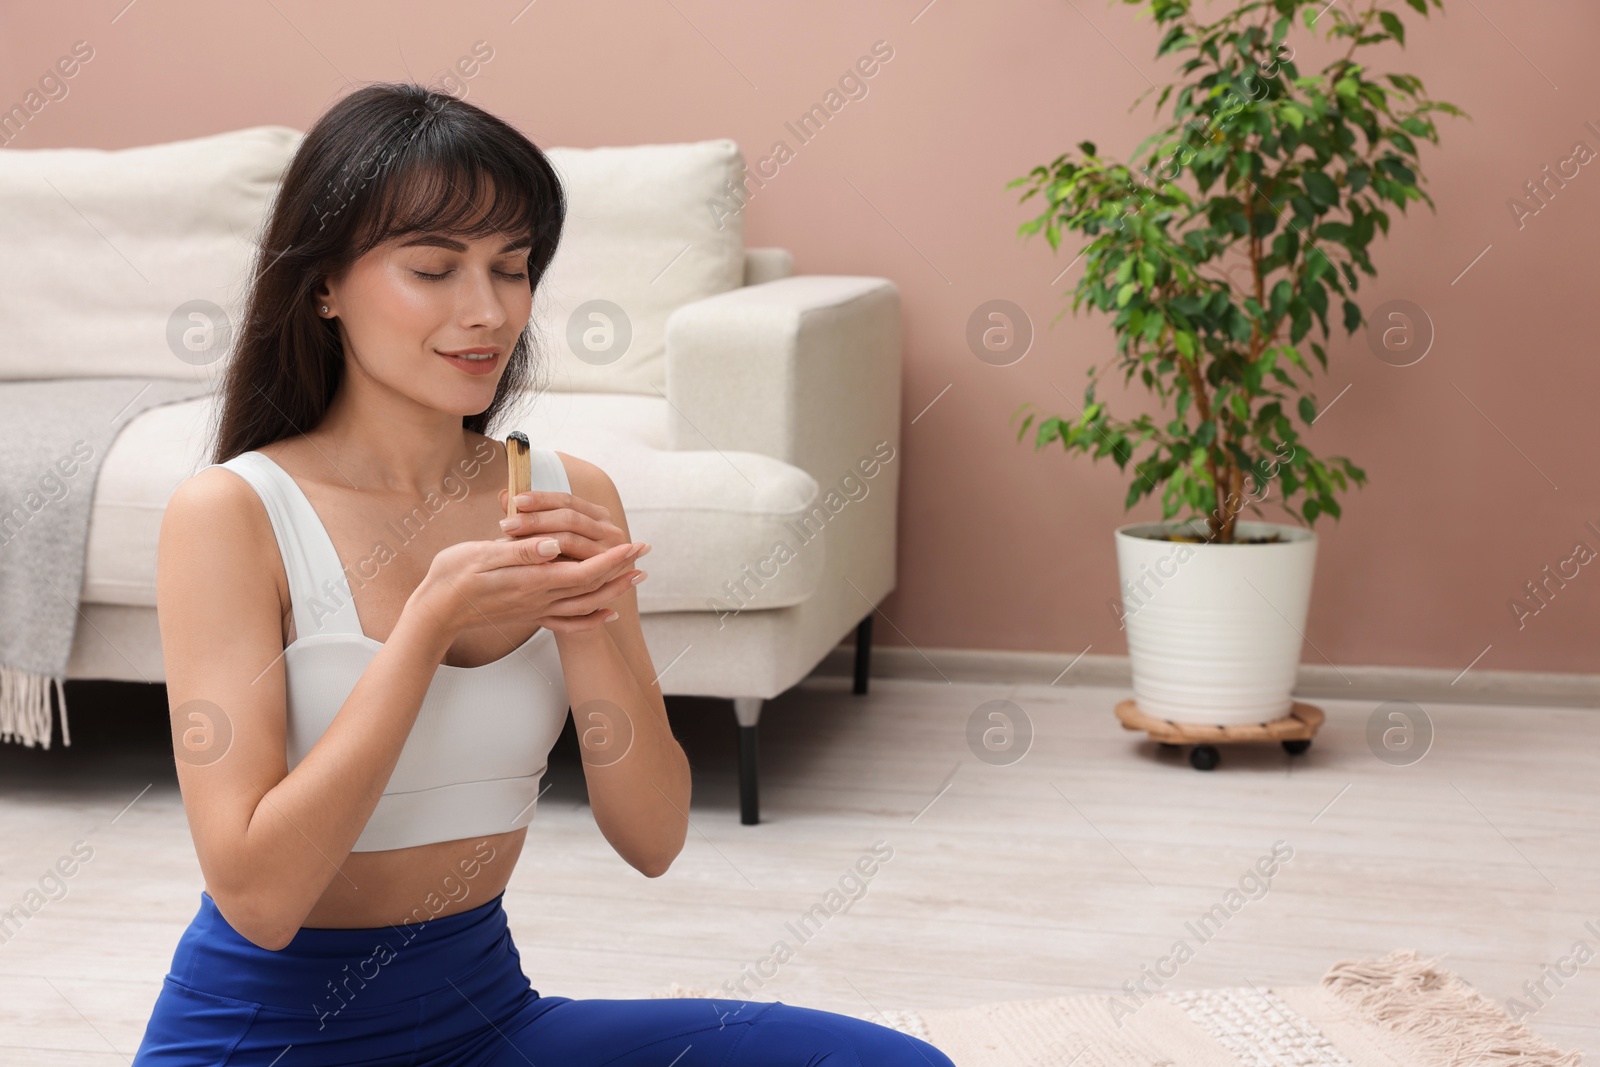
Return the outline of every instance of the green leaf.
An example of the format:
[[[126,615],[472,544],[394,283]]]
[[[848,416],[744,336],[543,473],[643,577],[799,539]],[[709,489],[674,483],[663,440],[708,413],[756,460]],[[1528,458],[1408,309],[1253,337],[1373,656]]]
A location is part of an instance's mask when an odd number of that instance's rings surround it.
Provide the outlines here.
[[[1305,299],[1307,303],[1320,318],[1325,320],[1328,308],[1328,298],[1325,286],[1318,283],[1312,282],[1305,285]]]
[[[1147,343],[1154,344],[1167,323],[1160,306],[1149,308],[1141,335]],[[1162,367],[1162,372],[1166,373],[1168,368]]]
[[[1413,156],[1418,155],[1415,145],[1406,134],[1396,131],[1391,131],[1386,135],[1387,139],[1403,152]]]
[[[1298,344],[1309,331],[1311,324],[1311,317],[1308,311],[1293,316],[1292,321],[1290,337],[1291,344]]]
[[[1313,203],[1324,209],[1338,202],[1338,188],[1334,181],[1325,174],[1318,171],[1307,171],[1301,176],[1307,193]]]
[[[1405,42],[1404,27],[1396,15],[1388,11],[1380,11],[1379,16],[1380,21],[1385,29],[1403,46]]]
[[[1127,305],[1138,288],[1137,283],[1130,281],[1120,287],[1116,295],[1115,302],[1117,307],[1123,307]]]
[[[1268,313],[1271,319],[1275,321],[1283,316],[1287,307],[1293,291],[1293,286],[1289,279],[1285,278],[1278,281],[1269,295],[1269,302],[1270,306]]]
[[[1349,300],[1343,301],[1344,325],[1348,333],[1352,334],[1360,327],[1362,320],[1362,314],[1359,306]]]
[[[1299,398],[1298,405],[1298,411],[1303,421],[1310,425],[1317,416],[1316,407],[1311,397],[1307,395],[1303,395]]]

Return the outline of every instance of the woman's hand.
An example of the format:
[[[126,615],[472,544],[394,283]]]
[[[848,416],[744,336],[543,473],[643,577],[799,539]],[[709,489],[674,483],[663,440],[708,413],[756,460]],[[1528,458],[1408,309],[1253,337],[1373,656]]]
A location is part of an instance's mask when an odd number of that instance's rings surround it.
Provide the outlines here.
[[[559,558],[580,560],[587,559],[627,542],[625,532],[610,521],[609,509],[568,492],[529,490],[517,494],[517,513],[501,522],[503,541],[534,537],[535,543],[552,538],[559,546]],[[506,509],[508,490],[501,489],[499,495],[501,511]],[[640,555],[650,551],[647,544]]]
[[[569,562],[540,554],[539,543],[554,540],[567,545],[565,537],[528,537],[463,542],[439,550],[414,596],[423,597],[429,609],[451,633],[489,625],[503,632],[524,630],[533,623],[561,634],[599,630],[614,614],[609,604],[633,587],[637,572],[632,563],[649,546],[623,541]]]

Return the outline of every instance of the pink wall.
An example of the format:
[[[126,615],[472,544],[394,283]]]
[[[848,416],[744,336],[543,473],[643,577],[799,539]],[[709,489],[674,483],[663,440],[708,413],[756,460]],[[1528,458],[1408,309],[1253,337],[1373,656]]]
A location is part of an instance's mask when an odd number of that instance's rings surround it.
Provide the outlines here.
[[[796,154],[749,205],[748,241],[792,248],[803,272],[887,275],[903,293],[906,348],[900,586],[883,610],[917,646],[1116,653],[1126,650],[1106,603],[1117,594],[1111,528],[1160,515],[1153,502],[1123,513],[1124,478],[1114,466],[1016,444],[1006,418],[1025,399],[1066,414],[1058,392],[1079,400],[1086,367],[1109,358],[1112,338],[1100,318],[1053,319],[1080,267],[1053,283],[1072,257],[1014,233],[1031,214],[1003,184],[1085,138],[1119,154],[1132,148],[1151,125],[1148,105],[1129,113],[1134,96],[1170,69],[1152,58],[1155,34],[1134,8],[1092,0],[735,3],[706,0],[452,4],[306,2],[215,4],[111,0],[9,8],[0,17],[0,103],[10,106],[82,38],[95,55],[10,146],[134,146],[269,122],[304,128],[346,89],[346,80],[432,79],[484,40],[495,53],[469,85],[469,98],[511,120],[541,144],[587,146],[734,137],[752,163],[783,138]],[[1361,337],[1334,340],[1320,403],[1349,387],[1308,438],[1318,453],[1349,455],[1370,473],[1370,485],[1345,497],[1343,522],[1324,521],[1305,661],[1463,668],[1488,647],[1477,668],[1593,672],[1600,564],[1586,566],[1520,630],[1508,602],[1581,541],[1600,551],[1600,479],[1593,456],[1600,368],[1591,351],[1600,227],[1600,166],[1589,166],[1520,230],[1506,202],[1581,139],[1600,151],[1600,66],[1593,61],[1600,9],[1577,0],[1549,0],[1531,14],[1509,0],[1452,1],[1426,22],[1406,10],[1411,46],[1389,60],[1474,117],[1443,121],[1444,144],[1423,157],[1439,213],[1413,212],[1375,252],[1381,277],[1364,291],[1366,308],[1401,297],[1428,310],[1438,337],[1424,361],[1402,369],[1377,361]],[[1003,369],[978,361],[963,340],[971,310],[996,297],[1019,303],[1034,321],[1038,338],[1024,360]],[[787,128],[881,39],[894,53],[816,140],[801,146]],[[892,627],[879,627],[883,643],[903,643]]]

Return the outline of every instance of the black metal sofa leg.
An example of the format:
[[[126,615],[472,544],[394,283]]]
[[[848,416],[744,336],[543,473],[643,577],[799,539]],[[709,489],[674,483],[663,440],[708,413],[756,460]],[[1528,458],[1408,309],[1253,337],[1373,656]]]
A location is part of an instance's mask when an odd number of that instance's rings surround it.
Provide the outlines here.
[[[870,670],[870,656],[872,640],[873,614],[868,614],[856,627],[856,637],[853,694],[862,695],[867,693]]]
[[[759,821],[758,770],[758,721],[764,702],[762,698],[734,698],[735,711],[739,724],[739,786],[740,820],[743,825],[756,825]]]

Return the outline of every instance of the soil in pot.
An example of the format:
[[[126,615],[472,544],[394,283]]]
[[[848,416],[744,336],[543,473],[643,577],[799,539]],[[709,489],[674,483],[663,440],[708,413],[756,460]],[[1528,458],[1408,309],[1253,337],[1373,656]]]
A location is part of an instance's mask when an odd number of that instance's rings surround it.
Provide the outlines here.
[[[1173,542],[1196,543],[1211,543],[1210,539],[1203,537],[1186,535],[1177,533],[1167,533],[1157,537],[1149,537],[1145,539]],[[1275,533],[1268,535],[1261,535],[1237,538],[1230,544],[1255,544],[1278,543],[1286,541],[1281,535]]]

